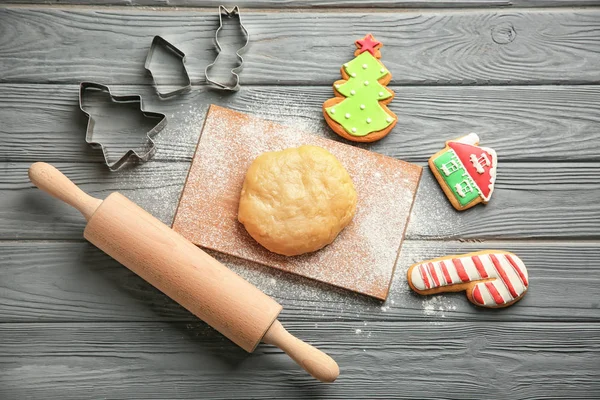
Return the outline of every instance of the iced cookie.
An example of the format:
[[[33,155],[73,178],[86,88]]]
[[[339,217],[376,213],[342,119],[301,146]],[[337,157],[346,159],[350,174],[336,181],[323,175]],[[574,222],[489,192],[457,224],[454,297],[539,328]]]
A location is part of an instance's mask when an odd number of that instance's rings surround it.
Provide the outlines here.
[[[327,123],[337,134],[349,140],[359,142],[371,142],[381,139],[389,133],[397,122],[397,116],[388,109],[385,105],[391,102],[395,93],[386,86],[392,78],[390,71],[378,60],[381,56],[380,49],[382,44],[374,39],[373,35],[369,34],[355,42],[357,49],[354,54],[355,58],[342,66],[341,73],[343,79],[335,82],[333,86],[335,97],[328,100],[323,104],[323,113]]]
[[[474,132],[458,139],[447,141],[445,148],[434,155],[429,160],[429,165],[434,175],[453,206],[458,210],[464,210],[470,208],[479,203],[487,203],[492,195],[496,178],[497,160],[496,152],[492,149],[478,146],[480,138]]]
[[[489,308],[497,308],[509,306],[522,298],[528,289],[528,272],[522,261],[515,255],[506,251],[489,250],[454,256],[448,256],[425,261],[411,266],[408,271],[407,276],[410,287],[416,292],[423,295],[428,295],[443,292],[452,292],[465,291],[469,300],[476,305]]]
[[[356,210],[357,196],[354,185],[347,171],[337,159],[325,149],[315,146],[301,146],[280,151],[264,153],[255,159],[247,171],[241,194],[238,215],[238,219],[255,240],[270,251],[287,256],[291,256],[316,251],[331,243],[337,236],[351,221]]]

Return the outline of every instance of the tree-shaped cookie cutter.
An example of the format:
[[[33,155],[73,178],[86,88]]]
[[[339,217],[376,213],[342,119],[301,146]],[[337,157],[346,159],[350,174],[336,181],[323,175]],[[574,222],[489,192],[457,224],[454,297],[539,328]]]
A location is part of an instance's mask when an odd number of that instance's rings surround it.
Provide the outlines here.
[[[79,90],[79,106],[81,110],[88,118],[85,141],[93,148],[102,150],[106,165],[111,171],[115,171],[119,169],[126,163],[131,160],[136,160],[140,162],[146,162],[152,158],[156,150],[156,146],[152,138],[164,128],[167,122],[166,115],[155,112],[144,111],[142,99],[141,95],[129,95],[121,96],[113,95],[108,86],[92,82],[81,82]],[[94,120],[90,113],[85,110],[84,101],[86,94],[86,90],[90,88],[100,90],[107,93],[112,101],[118,103],[139,103],[140,110],[144,116],[158,119],[157,123],[151,130],[146,133],[148,151],[138,153],[135,149],[130,149],[120,158],[116,161],[111,163],[104,145],[94,139]]]
[[[191,80],[185,64],[185,54],[175,46],[160,36],[155,36],[149,49],[145,63],[145,68],[153,78],[154,86],[159,97],[163,99],[182,93],[189,91],[191,88]],[[161,47],[165,49],[175,56],[180,59],[183,67],[183,76],[185,80],[185,84],[171,91],[165,92],[161,92],[160,88],[150,67],[152,62],[152,59],[157,48],[161,48]]]
[[[239,80],[239,74],[243,69],[244,58],[240,55],[246,51],[249,41],[249,34],[242,22],[239,7],[235,6],[229,11],[225,6],[221,5],[219,7],[219,26],[215,34],[215,42],[217,49],[217,55],[214,61],[205,68],[205,78],[208,83],[219,89],[231,91],[239,91],[240,87]],[[231,85],[224,83],[218,82],[209,78],[209,72],[218,61],[222,48],[218,40],[219,33],[223,26],[223,18],[224,16],[228,18],[233,18],[237,17],[240,29],[241,29],[246,40],[244,45],[236,51],[236,55],[239,61],[239,65],[231,70],[231,74],[235,77],[235,84]]]

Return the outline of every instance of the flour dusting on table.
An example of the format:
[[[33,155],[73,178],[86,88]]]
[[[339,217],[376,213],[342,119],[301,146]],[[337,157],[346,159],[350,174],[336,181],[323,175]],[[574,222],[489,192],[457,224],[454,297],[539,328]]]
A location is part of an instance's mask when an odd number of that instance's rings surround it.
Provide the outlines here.
[[[212,105],[207,116],[201,137],[173,225],[174,229],[196,244],[208,248],[382,299],[386,299],[397,256],[413,201],[421,171],[420,167],[374,153],[305,133],[294,127],[288,127]],[[281,256],[270,252],[255,242],[237,220],[237,205],[244,177],[250,163],[263,152],[304,145],[311,144],[324,147],[337,157],[350,173],[359,195],[357,211],[354,219],[332,244],[314,253],[293,257]]]

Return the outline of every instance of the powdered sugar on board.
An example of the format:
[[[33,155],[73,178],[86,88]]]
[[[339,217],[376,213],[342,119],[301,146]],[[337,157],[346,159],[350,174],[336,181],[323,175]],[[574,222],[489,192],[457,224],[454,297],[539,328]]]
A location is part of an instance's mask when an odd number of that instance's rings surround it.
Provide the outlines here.
[[[387,297],[397,257],[422,171],[421,167],[299,131],[295,129],[219,107],[211,105],[172,227],[197,245],[249,260],[382,299]],[[314,253],[293,257],[286,257],[269,252],[253,240],[237,220],[238,199],[248,166],[261,153],[306,144],[321,146],[334,154],[347,169],[356,187],[358,195],[357,214],[352,222],[331,245]]]

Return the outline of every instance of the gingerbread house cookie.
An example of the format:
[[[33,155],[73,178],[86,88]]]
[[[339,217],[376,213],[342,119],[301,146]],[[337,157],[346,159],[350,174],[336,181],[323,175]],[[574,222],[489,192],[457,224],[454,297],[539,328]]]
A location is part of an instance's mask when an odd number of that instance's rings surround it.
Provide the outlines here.
[[[466,136],[446,142],[446,147],[434,155],[429,160],[429,166],[444,192],[454,207],[458,210],[464,210],[470,208],[479,203],[487,203],[492,194],[496,177],[497,161],[496,152],[492,149],[478,146],[479,138],[477,134],[471,133]]]

